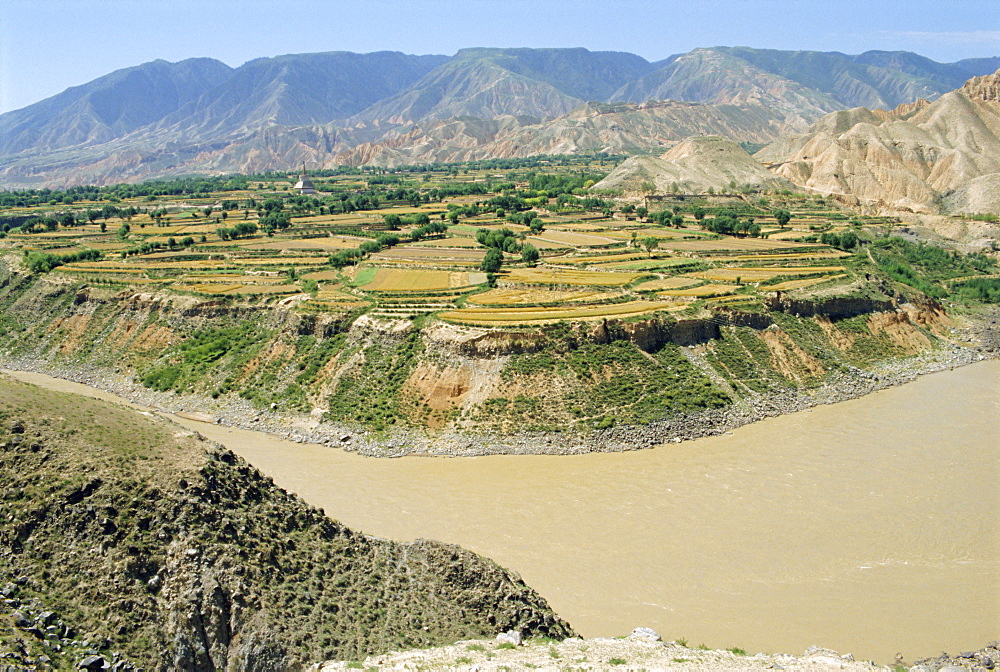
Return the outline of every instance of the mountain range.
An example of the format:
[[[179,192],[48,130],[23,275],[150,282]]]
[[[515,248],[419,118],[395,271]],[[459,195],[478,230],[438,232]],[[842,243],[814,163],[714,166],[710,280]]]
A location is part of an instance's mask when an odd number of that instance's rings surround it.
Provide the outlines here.
[[[970,59],[944,65],[910,52],[867,52],[855,56],[832,52],[760,50],[743,47],[713,47],[650,62],[634,54],[573,49],[463,49],[453,56],[334,52],[259,58],[234,68],[210,58],[198,58],[172,63],[160,60],[120,70],[27,107],[0,115],[0,187],[9,188],[131,181],[179,175],[289,169],[304,162],[313,167],[371,164],[391,166],[426,162],[584,152],[657,153],[692,135],[716,134],[739,142],[768,143],[789,132],[802,132],[829,112],[860,106],[889,109],[921,99],[934,100],[974,77],[1000,68],[1000,58]]]

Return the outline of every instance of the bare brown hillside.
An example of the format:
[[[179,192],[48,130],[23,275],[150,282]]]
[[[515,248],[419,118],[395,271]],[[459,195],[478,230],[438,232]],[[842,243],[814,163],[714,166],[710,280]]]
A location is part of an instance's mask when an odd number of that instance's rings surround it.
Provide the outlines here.
[[[989,76],[972,78],[963,87],[946,94],[930,104],[925,101],[899,107],[891,112],[861,108],[832,113],[814,124],[807,133],[780,139],[759,152],[755,157],[767,163],[773,172],[799,185],[827,193],[851,196],[878,207],[929,213],[955,213],[1000,212],[1000,71]]]

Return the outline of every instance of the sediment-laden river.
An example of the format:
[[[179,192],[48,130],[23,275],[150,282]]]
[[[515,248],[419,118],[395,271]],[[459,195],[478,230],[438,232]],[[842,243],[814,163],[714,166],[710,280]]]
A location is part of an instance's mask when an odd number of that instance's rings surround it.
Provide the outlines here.
[[[686,638],[690,644],[797,653],[814,644],[887,663],[900,651],[906,660],[979,647],[1000,637],[1000,361],[989,361],[933,375],[859,399],[760,422],[721,436],[631,453],[570,456],[499,456],[454,459],[436,458],[372,459],[325,447],[292,443],[264,434],[174,418],[239,453],[282,485],[351,527],[374,535],[403,540],[425,537],[460,544],[519,572],[584,636],[618,636],[641,624],[655,629],[666,639]],[[21,372],[17,377],[46,387],[112,398],[84,386]]]

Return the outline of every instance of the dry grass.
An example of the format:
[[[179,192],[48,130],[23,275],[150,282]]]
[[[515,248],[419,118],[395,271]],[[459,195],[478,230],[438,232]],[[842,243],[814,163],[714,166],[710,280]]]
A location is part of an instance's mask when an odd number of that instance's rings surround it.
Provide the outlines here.
[[[553,243],[565,246],[578,247],[605,247],[620,244],[620,240],[616,240],[608,237],[565,231],[553,230],[546,230],[541,233],[531,237],[531,240],[537,240],[542,242]]]
[[[303,279],[319,281],[329,281],[338,279],[343,274],[339,271],[317,271],[301,275]]]
[[[281,239],[244,246],[247,250],[280,250],[284,251],[299,250],[312,250],[333,251],[356,248],[368,239],[342,236],[336,237],[327,237],[290,240]]]
[[[408,247],[454,248],[479,249],[483,249],[477,241],[471,238],[461,237],[449,237],[447,238],[433,239],[420,241],[407,246]]]
[[[645,252],[633,251],[635,252],[617,253],[602,255],[592,255],[577,257],[560,257],[557,262],[579,265],[600,264],[644,259],[648,257]]]
[[[604,235],[621,240],[631,240],[633,232],[639,240],[644,237],[653,237],[661,240],[680,240],[686,237],[695,237],[699,238],[703,237],[705,233],[687,229],[642,228],[638,229],[633,229],[610,231]]]

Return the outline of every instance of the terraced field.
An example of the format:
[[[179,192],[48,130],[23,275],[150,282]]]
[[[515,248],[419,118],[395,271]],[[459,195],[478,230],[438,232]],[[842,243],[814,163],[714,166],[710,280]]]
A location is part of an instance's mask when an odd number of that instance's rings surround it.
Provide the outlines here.
[[[479,266],[486,253],[481,247],[477,249],[445,249],[433,247],[419,247],[411,245],[397,247],[372,255],[372,260],[378,262],[402,262],[435,263],[468,266]]]
[[[583,321],[597,319],[622,318],[662,311],[680,310],[685,307],[665,302],[639,301],[606,305],[543,307],[464,308],[457,310],[439,313],[440,319],[455,323],[483,326],[502,326],[546,324],[566,320],[578,320]]]
[[[406,269],[377,267],[372,278],[365,283],[356,285],[365,292],[416,292],[441,291],[458,288],[471,287],[485,281],[485,275],[480,273],[454,272],[440,270]]]
[[[589,302],[603,302],[617,299],[621,295],[611,292],[579,290],[569,290],[565,291],[536,289],[506,288],[497,288],[468,297],[467,303],[482,306],[507,306]]]
[[[581,286],[624,286],[643,276],[641,273],[622,273],[581,270],[573,268],[551,267],[553,268],[515,268],[502,279],[507,283],[518,284],[574,285]]]
[[[726,237],[715,240],[687,240],[660,242],[660,248],[679,252],[704,253],[736,251],[751,251],[772,252],[778,250],[828,249],[828,246],[815,244],[766,239],[742,238]]]
[[[692,277],[711,281],[734,282],[757,282],[769,280],[779,276],[828,275],[846,270],[843,266],[817,266],[815,267],[739,267],[719,268],[708,271],[697,272],[688,274]]]
[[[855,281],[857,264],[851,253],[815,242],[821,233],[845,231],[847,216],[805,197],[781,195],[681,198],[658,197],[647,204],[668,216],[637,216],[640,200],[602,196],[586,206],[566,197],[585,193],[581,183],[569,190],[529,188],[534,171],[471,170],[467,173],[436,169],[412,174],[405,171],[329,175],[319,182],[338,192],[305,199],[290,192],[288,180],[278,176],[253,177],[236,189],[127,197],[118,193],[75,205],[76,225],[9,227],[0,248],[67,259],[51,270],[73,281],[116,286],[161,286],[185,293],[226,296],[253,295],[256,302],[285,302],[303,310],[361,312],[399,320],[430,312],[450,321],[481,325],[530,325],[562,320],[609,319],[659,311],[702,310],[707,302],[759,302],[771,292],[802,292],[821,285],[823,291]],[[706,209],[708,218],[731,211],[738,217],[753,216],[769,239],[715,234],[695,221],[696,208]],[[482,272],[488,249],[476,239],[483,231],[509,230],[499,270]],[[8,209],[17,216],[59,214],[48,202]],[[779,229],[771,212],[778,206],[795,211],[790,227]],[[665,225],[676,208],[684,220],[680,229]],[[577,179],[581,172],[562,172],[560,179]],[[541,255],[521,254],[530,243]],[[239,224],[250,228],[230,235]]]

